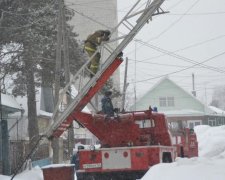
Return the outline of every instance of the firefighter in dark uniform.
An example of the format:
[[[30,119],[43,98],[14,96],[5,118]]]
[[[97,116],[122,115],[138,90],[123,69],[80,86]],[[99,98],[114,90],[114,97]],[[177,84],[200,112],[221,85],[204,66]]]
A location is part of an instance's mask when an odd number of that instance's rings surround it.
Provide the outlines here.
[[[78,146],[78,150],[77,153],[72,156],[71,160],[71,164],[75,164],[75,170],[78,170],[79,168],[79,162],[80,164],[79,157],[79,151],[85,148],[83,147],[85,146]]]
[[[89,57],[92,57],[93,55],[96,51],[98,46],[104,41],[108,41],[111,33],[109,30],[99,30],[88,36],[85,42],[84,48],[87,53]],[[99,52],[95,54],[95,55],[92,59],[90,65],[89,63],[89,68],[92,73],[95,74],[98,70],[99,65],[100,61],[100,58],[101,56]]]
[[[102,111],[105,115],[106,114],[107,117],[113,117],[114,115],[114,109],[111,98],[112,92],[113,91],[106,91],[104,96],[101,101],[102,105]]]

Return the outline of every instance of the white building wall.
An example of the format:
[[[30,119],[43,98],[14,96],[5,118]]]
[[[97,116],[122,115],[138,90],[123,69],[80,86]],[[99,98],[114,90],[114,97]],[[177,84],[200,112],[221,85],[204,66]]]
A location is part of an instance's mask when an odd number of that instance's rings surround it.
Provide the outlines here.
[[[77,33],[78,37],[77,36],[78,41],[82,42],[86,39],[88,35],[100,29],[106,30],[110,30],[114,28],[118,23],[117,10],[117,0],[65,0],[67,7],[71,8],[80,13],[75,13],[75,15],[70,22],[74,27],[73,31]],[[87,130],[83,128],[80,128],[75,130],[75,136],[85,136],[86,138],[90,138],[96,141],[96,137]],[[119,86],[120,82],[119,69],[114,73],[113,78],[114,85],[119,91],[120,87]],[[119,107],[119,105],[115,103],[113,104],[117,107]],[[115,38],[116,35],[117,37],[117,33],[115,33],[115,35],[111,38]],[[91,19],[87,18],[90,17]]]
[[[73,32],[79,33],[77,39],[80,41],[84,41],[88,35],[92,33],[97,30],[101,29],[105,30],[114,28],[118,23],[117,12],[117,0],[66,0],[66,3],[67,7],[74,9],[74,10],[80,12],[78,13],[75,12],[75,16],[73,18],[70,23],[74,26]],[[119,75],[119,69],[114,73],[113,78],[114,84],[119,91],[120,78]],[[91,18],[92,19],[90,19],[84,16],[87,16]],[[83,16],[80,14],[79,13],[83,13]],[[114,35],[117,36],[117,33]]]
[[[70,0],[66,0],[66,4],[68,7],[73,9],[78,12],[83,14],[83,16],[79,14],[75,12],[75,16],[73,18],[71,22],[72,25],[74,25],[74,31],[79,34],[79,35],[78,39],[82,40],[86,39],[88,35],[96,30],[103,29],[109,29],[106,27],[108,27],[112,28],[116,26],[118,22],[117,15],[117,0]],[[95,22],[91,20],[84,16],[88,16],[89,17],[96,21],[97,22]],[[100,24],[96,23],[98,22],[102,24]]]

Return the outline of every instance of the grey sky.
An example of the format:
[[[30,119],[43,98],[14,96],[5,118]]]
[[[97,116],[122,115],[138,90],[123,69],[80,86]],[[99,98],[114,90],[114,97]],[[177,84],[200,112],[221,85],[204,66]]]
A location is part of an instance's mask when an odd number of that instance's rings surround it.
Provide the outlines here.
[[[204,65],[212,66],[219,69],[211,70],[197,66],[184,71],[179,72],[169,75],[170,78],[183,88],[190,92],[192,89],[192,83],[191,74],[195,73],[195,85],[197,93],[197,97],[205,103],[205,96],[207,96],[207,104],[211,99],[211,94],[214,87],[218,85],[225,85],[225,29],[224,18],[225,20],[225,0],[166,0],[162,6],[164,11],[170,11],[170,14],[161,15],[156,17],[140,31],[136,38],[148,43],[148,44],[144,46],[140,43],[136,41],[136,82],[137,80],[136,86],[138,98],[141,96],[147,91],[160,79],[155,77],[162,77],[165,75],[193,66],[194,63],[186,62],[192,60],[196,63],[199,63],[207,60]],[[129,64],[128,79],[131,84],[129,86],[129,91],[133,93],[135,77],[134,58],[135,60],[135,43],[133,42],[124,50],[125,56],[131,59]],[[118,8],[119,18],[121,18],[124,14],[134,4],[135,0],[118,0]],[[151,58],[158,56],[167,52],[173,52],[177,50],[174,56],[179,57],[177,58],[166,55],[155,58]],[[159,48],[165,52],[161,53],[152,49],[149,45]],[[122,64],[121,75],[123,75],[124,69]]]

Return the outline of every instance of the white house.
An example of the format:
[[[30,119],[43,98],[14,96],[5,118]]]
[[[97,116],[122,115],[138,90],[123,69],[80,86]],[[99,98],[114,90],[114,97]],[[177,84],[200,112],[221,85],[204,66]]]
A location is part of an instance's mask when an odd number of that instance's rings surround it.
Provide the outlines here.
[[[221,125],[225,124],[225,116],[224,112],[216,108],[206,106],[199,100],[190,93],[185,90],[179,86],[167,77],[162,79],[156,84],[145,94],[137,101],[136,106],[136,110],[143,110],[148,109],[150,105],[157,108],[159,112],[163,112],[167,117],[172,126],[179,128],[184,127],[188,127],[192,128],[197,125],[203,124],[207,124],[212,126]],[[134,110],[134,105],[130,108]]]

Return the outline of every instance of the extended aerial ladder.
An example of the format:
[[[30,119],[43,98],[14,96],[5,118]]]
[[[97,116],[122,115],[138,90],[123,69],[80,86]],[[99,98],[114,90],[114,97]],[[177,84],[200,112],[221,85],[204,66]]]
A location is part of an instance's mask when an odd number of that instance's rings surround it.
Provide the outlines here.
[[[58,102],[55,107],[51,121],[52,122],[47,129],[39,138],[30,152],[25,158],[18,166],[12,178],[13,179],[23,165],[32,155],[36,150],[43,138],[51,139],[54,137],[59,137],[70,125],[76,117],[74,117],[75,112],[81,112],[84,107],[89,103],[92,98],[103,86],[113,73],[123,61],[122,59],[117,57],[132,40],[135,36],[148,21],[151,20],[154,15],[162,14],[166,13],[160,7],[165,0],[155,0],[152,2],[149,0],[137,0],[137,1],[120,22],[117,26],[111,29],[111,34],[117,37],[105,43],[98,47],[98,49],[94,55],[90,58],[70,80],[70,81],[64,88],[60,93]],[[91,73],[88,70],[88,66],[91,60],[97,52],[101,52],[101,55],[108,54],[104,59],[107,59],[101,65],[97,73],[91,78],[86,75]],[[66,102],[66,108],[62,110],[61,106],[64,102],[65,98],[70,90],[70,89],[73,84],[76,87],[77,93],[74,98],[71,102]],[[124,35],[118,37],[116,36],[119,28],[123,28]]]
[[[154,15],[166,13],[160,7],[165,0],[155,0],[152,2],[149,0],[138,0],[134,5],[115,28],[111,29],[112,34],[117,33],[119,28],[124,28],[126,33],[119,37],[111,40],[102,44],[98,49],[94,55],[87,61],[77,73],[76,75],[72,77],[70,83],[67,84],[60,94],[59,101],[56,106],[52,118],[52,123],[44,134],[47,138],[58,137],[67,129],[76,117],[73,112],[81,112],[84,107],[88,104],[93,97],[104,85],[109,78],[122,62],[122,58],[117,57],[124,49],[134,38],[135,36],[148,21],[151,20]],[[106,55],[104,63],[100,67],[97,73],[91,78],[87,76],[88,72],[88,65],[93,57],[97,52],[97,51],[108,55]],[[63,102],[68,92],[68,89],[73,85],[75,85],[78,91],[74,98],[70,103],[66,102],[66,108],[62,110],[60,106]],[[114,44],[114,46],[111,45]]]

